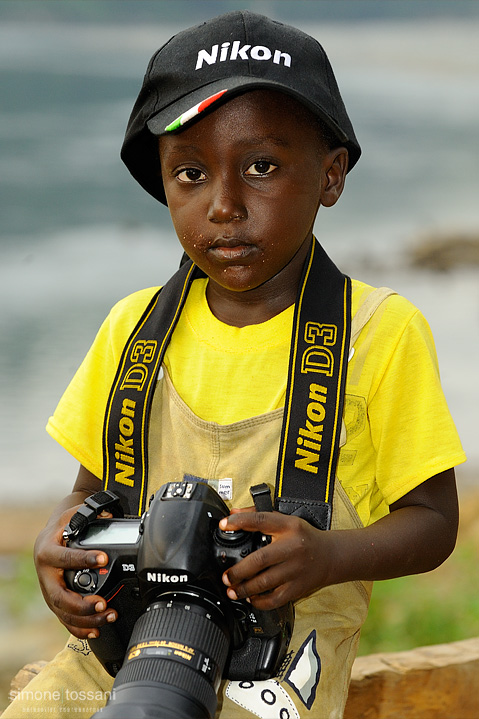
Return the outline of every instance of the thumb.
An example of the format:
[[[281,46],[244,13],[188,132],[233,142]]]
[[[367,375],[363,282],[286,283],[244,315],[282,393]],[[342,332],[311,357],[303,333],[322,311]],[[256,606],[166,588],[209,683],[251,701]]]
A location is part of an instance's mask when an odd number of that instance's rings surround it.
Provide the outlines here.
[[[251,512],[255,512],[256,510],[254,505],[251,506],[243,508],[232,508],[231,511],[231,515],[235,514]]]

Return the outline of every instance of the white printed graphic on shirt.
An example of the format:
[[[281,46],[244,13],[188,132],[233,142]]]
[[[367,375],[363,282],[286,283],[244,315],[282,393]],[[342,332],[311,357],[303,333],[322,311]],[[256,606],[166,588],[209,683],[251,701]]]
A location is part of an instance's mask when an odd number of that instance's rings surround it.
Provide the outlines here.
[[[316,647],[316,630],[313,630],[309,635],[296,654],[284,679],[295,692],[307,708],[310,709],[314,702],[321,672],[321,662]]]
[[[300,719],[299,714],[288,694],[276,680],[270,679],[265,681],[242,681],[238,682],[234,681],[229,682],[226,689],[226,696],[232,701],[261,719]]]

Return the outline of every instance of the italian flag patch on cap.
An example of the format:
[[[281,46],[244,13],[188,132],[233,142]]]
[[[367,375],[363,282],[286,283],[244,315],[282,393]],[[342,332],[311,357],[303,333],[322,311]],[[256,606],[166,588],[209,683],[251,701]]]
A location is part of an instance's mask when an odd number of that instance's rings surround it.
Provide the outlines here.
[[[165,132],[168,132],[176,130],[199,114],[224,95],[228,91],[225,89],[207,98],[185,112],[167,126],[165,128]]]

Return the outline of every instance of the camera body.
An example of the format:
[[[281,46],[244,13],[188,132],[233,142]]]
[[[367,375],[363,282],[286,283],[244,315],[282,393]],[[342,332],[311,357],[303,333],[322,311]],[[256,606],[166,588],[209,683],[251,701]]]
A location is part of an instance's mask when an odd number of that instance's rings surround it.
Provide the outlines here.
[[[117,622],[101,627],[99,638],[88,640],[92,650],[108,672],[114,677],[125,666],[142,658],[173,661],[187,666],[205,677],[217,691],[221,677],[238,680],[268,679],[277,673],[287,651],[293,628],[294,615],[291,603],[277,610],[263,611],[256,609],[248,602],[229,600],[221,578],[224,571],[269,542],[271,538],[258,532],[224,532],[218,528],[218,522],[230,512],[217,492],[203,481],[186,481],[165,483],[153,497],[142,519],[93,518],[66,543],[72,548],[104,550],[110,559],[106,567],[65,572],[66,586],[82,595],[96,594],[105,598],[109,606],[118,612]],[[210,624],[221,637],[222,649],[216,648],[215,639],[209,647]],[[169,620],[178,615],[179,624]]]

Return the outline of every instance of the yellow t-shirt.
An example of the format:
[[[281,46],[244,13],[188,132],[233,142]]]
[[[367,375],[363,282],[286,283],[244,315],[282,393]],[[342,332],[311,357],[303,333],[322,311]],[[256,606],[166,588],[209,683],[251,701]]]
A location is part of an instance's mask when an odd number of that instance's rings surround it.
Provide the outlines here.
[[[266,322],[240,328],[227,325],[217,319],[209,309],[206,297],[207,279],[194,280],[179,323],[173,335],[165,357],[165,364],[176,391],[193,412],[202,419],[224,425],[231,424],[284,406],[294,307],[290,307]]]
[[[344,416],[348,438],[340,453],[336,474],[364,524],[368,525],[387,513],[389,505],[430,477],[466,460],[441,388],[433,340],[428,325],[419,311],[404,298],[394,295],[384,301],[356,340],[348,369]],[[293,306],[264,323],[238,328],[226,325],[215,318],[209,309],[205,294],[207,278],[194,281],[165,357],[165,366],[179,395],[195,414],[205,420],[222,424],[231,424],[284,406],[293,312]],[[48,432],[90,471],[102,477],[102,429],[106,402],[123,347],[156,288],[130,295],[115,306],[101,327],[94,343],[47,425]],[[352,315],[374,288],[353,280]]]

